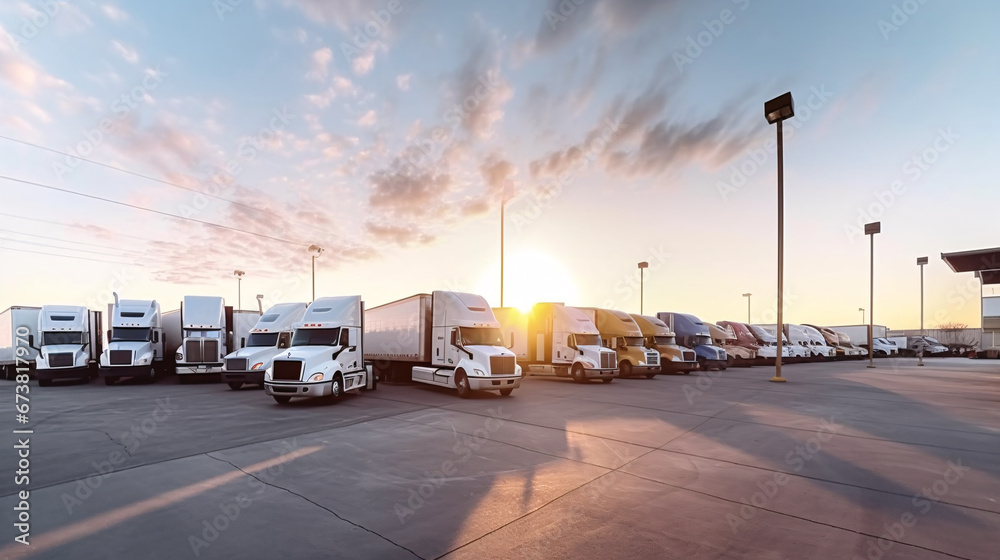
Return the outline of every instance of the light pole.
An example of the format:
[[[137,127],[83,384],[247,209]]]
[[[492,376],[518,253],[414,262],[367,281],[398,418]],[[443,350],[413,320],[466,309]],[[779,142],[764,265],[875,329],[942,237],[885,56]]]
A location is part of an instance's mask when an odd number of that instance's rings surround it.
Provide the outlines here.
[[[751,322],[751,305],[750,301],[752,294],[750,293],[744,293],[743,296],[747,298],[748,314],[748,326]]]
[[[505,188],[501,196],[500,229],[500,308],[504,306],[504,240],[505,205],[506,201],[505,192]]]
[[[642,261],[644,262],[639,262],[637,266],[640,271],[640,315],[644,314],[643,313],[644,287],[644,270],[649,266],[648,262]]]
[[[234,270],[233,274],[237,277],[238,281],[238,299],[237,310],[240,310],[241,306],[241,282],[242,278],[245,274],[245,272],[241,270]]]
[[[869,356],[870,362],[867,368],[875,368],[873,361],[874,355],[873,332],[873,318],[874,314],[873,310],[874,288],[874,235],[880,233],[880,222],[874,222],[865,225],[865,234],[870,236],[870,293],[869,318],[868,332],[869,350]]]
[[[865,310],[866,309],[862,308],[857,309],[862,313],[862,324],[865,324]]]
[[[320,256],[324,249],[317,245],[310,245],[307,251],[314,253],[312,256],[312,300],[310,301],[315,301],[315,264],[316,258]]]
[[[794,116],[794,102],[791,92],[788,92],[764,103],[764,113],[768,124],[777,124],[777,204],[778,216],[777,235],[778,239],[777,278],[778,297],[777,306],[777,322],[779,329],[779,335],[783,324],[783,181],[783,142],[782,125],[783,121]],[[775,375],[769,381],[774,382],[784,382],[787,380],[782,377],[781,370],[783,346],[783,336],[777,336],[777,350]]]
[[[920,302],[921,300],[920,311],[920,328],[921,340],[923,340],[924,334],[924,267],[928,262],[928,257],[921,257],[917,259],[917,264],[920,268],[920,283],[921,295]],[[918,366],[924,366],[923,359],[923,352],[921,351],[918,355]]]

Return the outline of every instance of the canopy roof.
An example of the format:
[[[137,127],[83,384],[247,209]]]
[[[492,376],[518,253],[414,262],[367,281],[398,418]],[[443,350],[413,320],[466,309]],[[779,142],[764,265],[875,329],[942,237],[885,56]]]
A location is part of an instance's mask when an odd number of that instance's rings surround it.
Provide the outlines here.
[[[1000,248],[995,248],[951,253],[942,253],[941,257],[951,268],[955,272],[975,272],[982,280],[983,284],[1000,284]]]

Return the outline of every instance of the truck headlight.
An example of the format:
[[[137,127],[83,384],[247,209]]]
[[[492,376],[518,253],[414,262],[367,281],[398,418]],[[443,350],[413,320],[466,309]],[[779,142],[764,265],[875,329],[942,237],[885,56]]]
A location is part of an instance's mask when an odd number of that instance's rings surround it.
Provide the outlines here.
[[[177,352],[175,355],[175,359],[179,361],[183,360],[183,355],[181,352]]]
[[[263,362],[257,362],[259,363],[254,364],[251,369],[253,370],[257,370],[263,366]]]
[[[309,379],[310,382],[316,382],[321,381],[325,378],[323,373],[314,373]]]
[[[480,369],[474,368],[474,374],[481,376],[485,376],[487,375],[486,372]]]
[[[147,354],[143,354],[137,361],[136,364],[138,365],[142,365],[146,364],[150,362],[153,356],[149,353],[145,353]]]

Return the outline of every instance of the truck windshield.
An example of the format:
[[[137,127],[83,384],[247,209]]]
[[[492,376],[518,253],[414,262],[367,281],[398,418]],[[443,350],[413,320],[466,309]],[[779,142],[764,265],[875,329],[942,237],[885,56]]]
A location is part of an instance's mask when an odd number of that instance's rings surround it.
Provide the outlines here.
[[[941,345],[941,343],[936,339],[932,337],[924,337],[926,341],[930,344],[937,345]]]
[[[712,345],[714,340],[708,335],[695,335],[693,338],[693,342],[695,346],[706,345]]]
[[[270,333],[250,333],[247,339],[246,347],[271,347],[276,346],[279,334],[278,332]]]
[[[151,329],[147,328],[132,328],[116,327],[112,329],[111,341],[115,342],[134,341],[145,342],[150,341]]]
[[[644,339],[641,337],[623,337],[626,345],[630,347],[641,347],[644,343]]]
[[[321,328],[297,329],[294,334],[292,342],[292,346],[335,346],[339,344],[340,332],[340,327],[335,328]]]
[[[656,336],[653,337],[656,344],[665,345],[676,345],[676,336]]]
[[[193,330],[189,329],[184,331],[184,338],[221,338],[221,330]]]
[[[505,346],[502,334],[499,328],[489,328],[461,327],[460,330],[463,346],[474,346],[478,345],[485,346]]]
[[[83,344],[83,333],[80,331],[62,331],[60,332],[46,332],[42,333],[42,345],[54,345],[77,344]]]
[[[575,334],[576,344],[579,346],[598,346],[601,344],[600,337],[598,334]]]

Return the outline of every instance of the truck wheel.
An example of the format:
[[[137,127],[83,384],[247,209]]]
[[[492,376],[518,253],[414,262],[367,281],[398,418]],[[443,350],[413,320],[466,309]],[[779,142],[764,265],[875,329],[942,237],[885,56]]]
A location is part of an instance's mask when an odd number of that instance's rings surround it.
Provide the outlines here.
[[[650,371],[644,375],[648,379],[654,379],[657,374],[657,372],[655,371]]]
[[[290,402],[291,398],[292,397],[287,396],[283,396],[273,395],[273,399],[275,400],[277,404],[282,405],[288,404]]]
[[[606,384],[610,383],[612,382],[614,378],[602,378],[602,382]]]
[[[507,389],[500,389],[499,392],[502,396],[506,397],[511,395],[514,389],[510,388],[505,388]]]
[[[581,364],[577,363],[572,366],[571,371],[571,376],[574,381],[578,383],[585,383],[589,380],[585,377],[584,369]]]
[[[243,382],[228,382],[228,385],[231,390],[238,390],[243,386]]]
[[[466,375],[464,371],[460,370],[455,374],[455,382],[459,397],[462,398],[468,398],[472,392]]]
[[[626,360],[622,360],[619,365],[619,377],[630,377],[632,374],[632,367],[631,363]]]
[[[341,400],[344,394],[344,382],[342,376],[338,372],[334,377],[331,383],[331,389],[330,400],[333,402],[337,402]]]
[[[735,361],[735,357],[731,355],[730,355],[728,356],[727,357],[727,362],[726,367],[731,367],[734,365]]]
[[[700,371],[708,371],[706,359],[701,357],[700,356],[697,360],[699,367]]]
[[[106,386],[110,386],[114,384],[115,379],[111,377],[105,377],[104,379],[104,383]]]

